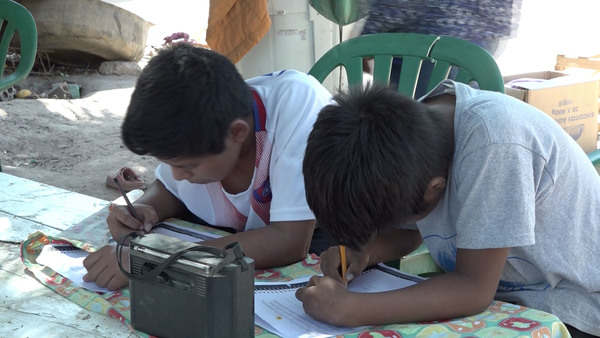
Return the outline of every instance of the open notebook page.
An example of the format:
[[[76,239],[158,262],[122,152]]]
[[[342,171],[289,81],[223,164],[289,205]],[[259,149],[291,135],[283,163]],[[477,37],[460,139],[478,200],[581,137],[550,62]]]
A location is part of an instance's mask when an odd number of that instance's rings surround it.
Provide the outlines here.
[[[303,278],[283,283],[271,283],[265,282],[255,283],[255,315],[257,324],[283,337],[325,337],[344,334],[360,330],[365,327],[338,327],[320,322],[307,315],[302,307],[302,303],[295,298],[295,293],[297,289],[306,285],[309,278]],[[383,292],[403,288],[414,284],[423,278],[405,274],[397,270],[380,265],[364,272],[348,284],[348,290],[355,292]]]

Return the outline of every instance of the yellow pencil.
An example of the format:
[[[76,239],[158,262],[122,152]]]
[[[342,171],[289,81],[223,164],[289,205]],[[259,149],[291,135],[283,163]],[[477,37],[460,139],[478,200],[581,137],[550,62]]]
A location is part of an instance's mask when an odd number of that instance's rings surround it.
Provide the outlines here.
[[[339,248],[340,252],[341,266],[341,270],[342,278],[345,284],[347,285],[346,276],[347,263],[346,262],[346,251],[344,246],[340,244]]]

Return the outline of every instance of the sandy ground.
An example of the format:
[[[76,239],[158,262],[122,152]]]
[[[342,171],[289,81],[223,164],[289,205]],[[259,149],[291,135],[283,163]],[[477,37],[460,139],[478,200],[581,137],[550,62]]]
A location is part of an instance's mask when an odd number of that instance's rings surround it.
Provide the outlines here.
[[[82,98],[70,100],[49,99],[15,100],[0,103],[1,136],[0,141],[0,159],[4,173],[26,178],[107,200],[111,200],[119,197],[118,190],[106,186],[105,181],[108,172],[126,166],[134,168],[148,184],[154,180],[153,170],[158,162],[151,157],[134,155],[121,145],[120,128],[136,80],[135,76],[105,76],[97,74],[69,75],[68,80],[81,84]],[[61,77],[50,78],[45,76],[29,75],[27,82],[38,84],[60,82]]]
[[[123,147],[120,137],[120,126],[136,81],[136,76],[101,75],[96,71],[86,73],[75,69],[56,70],[52,76],[31,73],[20,85],[42,91],[52,84],[66,81],[81,84],[81,98],[68,100],[47,99],[0,101],[0,161],[3,172],[110,201],[120,196],[118,191],[105,185],[106,176],[110,171],[128,166],[134,169],[148,185],[154,181],[154,169],[158,163],[153,157],[135,155]],[[206,29],[208,13],[208,0],[201,0],[192,5],[184,0],[174,0],[167,5],[158,0],[104,0],[136,14],[153,24],[148,33],[146,55],[138,64],[142,67],[147,62],[150,52],[161,46],[163,37],[176,32],[186,32],[197,41],[203,41]]]

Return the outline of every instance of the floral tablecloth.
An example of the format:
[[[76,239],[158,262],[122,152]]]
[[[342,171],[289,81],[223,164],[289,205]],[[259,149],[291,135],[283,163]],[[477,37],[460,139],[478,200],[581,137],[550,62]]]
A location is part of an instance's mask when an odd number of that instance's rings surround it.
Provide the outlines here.
[[[520,337],[548,338],[553,337],[570,337],[564,325],[552,314],[495,300],[486,311],[473,316],[443,321],[389,325],[373,327],[354,333],[345,335],[344,337],[368,338],[383,337],[495,337],[499,338]],[[108,243],[109,237],[105,221],[108,212],[106,208],[52,238],[41,232],[32,233],[21,245],[21,256],[25,265],[40,282],[64,297],[86,309],[116,318],[131,328],[133,332],[142,337],[149,337],[145,333],[136,331],[131,327],[130,316],[130,296],[128,287],[115,292],[101,294],[81,288],[49,268],[35,263],[44,245],[55,243],[69,243],[88,251],[93,251]],[[282,268],[255,271],[255,280],[280,282],[320,273],[318,256],[308,255],[303,261]],[[214,233],[221,233],[221,231],[178,220],[176,223]],[[278,337],[272,333],[255,325],[255,337]]]

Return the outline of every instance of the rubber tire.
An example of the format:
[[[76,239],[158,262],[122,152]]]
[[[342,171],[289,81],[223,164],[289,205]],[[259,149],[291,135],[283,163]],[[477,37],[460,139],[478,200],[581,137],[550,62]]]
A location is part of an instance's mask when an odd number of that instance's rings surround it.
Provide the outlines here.
[[[36,22],[38,33],[38,50],[46,51],[51,61],[55,63],[72,66],[97,67],[102,61],[111,61],[122,60],[139,62],[144,55],[148,30],[151,24],[140,17],[126,10],[114,5],[97,0],[17,0],[31,12]]]

